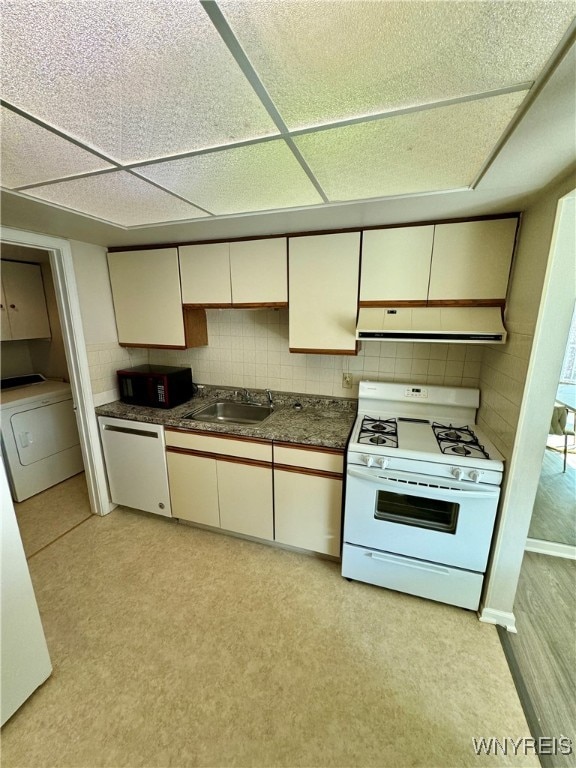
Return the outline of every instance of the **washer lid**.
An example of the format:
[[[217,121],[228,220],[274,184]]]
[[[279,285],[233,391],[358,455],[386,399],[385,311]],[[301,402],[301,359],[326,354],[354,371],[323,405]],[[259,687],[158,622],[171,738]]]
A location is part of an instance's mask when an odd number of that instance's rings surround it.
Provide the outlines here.
[[[3,410],[36,403],[45,400],[52,400],[63,399],[71,396],[71,389],[70,384],[61,382],[47,380],[39,383],[19,387],[12,389],[2,391],[1,396],[1,409]]]

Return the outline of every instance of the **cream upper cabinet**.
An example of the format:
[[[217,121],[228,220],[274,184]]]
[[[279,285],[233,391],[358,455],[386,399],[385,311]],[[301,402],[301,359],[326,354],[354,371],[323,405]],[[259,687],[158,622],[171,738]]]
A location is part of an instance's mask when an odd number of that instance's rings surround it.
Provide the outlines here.
[[[2,340],[20,340],[51,337],[51,332],[40,265],[2,260],[1,266],[2,294]]]
[[[360,251],[360,232],[306,236],[289,238],[289,346],[291,351],[342,354],[356,354],[355,332],[356,328]]]
[[[178,253],[176,248],[115,252],[107,254],[119,341],[121,345],[186,348],[179,274]]]
[[[285,306],[287,302],[287,238],[271,238],[267,239],[183,246],[179,248],[183,304],[207,307],[244,307]]]
[[[213,244],[183,246],[179,248],[183,303],[201,306],[230,306],[232,301],[232,294],[230,278],[230,248],[229,243],[215,243]]]
[[[502,300],[506,298],[509,275],[514,246],[517,223],[517,218],[499,219],[436,225],[435,230],[428,301]]]
[[[268,239],[230,242],[230,264],[232,295],[233,306],[280,306],[287,305],[288,299],[287,276],[287,238],[272,238]]]
[[[406,227],[363,231],[362,244],[360,303],[365,306],[372,302],[388,302],[419,301],[426,302],[428,295],[428,289],[434,232],[434,226]]]

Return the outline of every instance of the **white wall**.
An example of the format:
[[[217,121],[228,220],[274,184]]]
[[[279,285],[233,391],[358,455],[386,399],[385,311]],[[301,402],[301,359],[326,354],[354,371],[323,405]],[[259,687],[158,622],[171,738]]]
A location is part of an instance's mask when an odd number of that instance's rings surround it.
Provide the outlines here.
[[[201,383],[347,397],[358,396],[358,381],[363,379],[461,386],[478,386],[483,348],[477,345],[364,341],[359,356],[298,354],[288,352],[288,310],[247,310],[231,309],[227,310],[207,310],[209,346],[185,351],[163,350],[150,350],[150,362],[191,366],[194,380]],[[342,389],[342,371],[351,371],[354,382],[354,389]]]
[[[142,364],[148,362],[148,351],[140,349],[127,349],[119,346],[107,262],[107,250],[101,246],[70,240],[79,297],[83,328],[86,345],[92,388],[96,404],[101,404],[118,398],[116,370]]]

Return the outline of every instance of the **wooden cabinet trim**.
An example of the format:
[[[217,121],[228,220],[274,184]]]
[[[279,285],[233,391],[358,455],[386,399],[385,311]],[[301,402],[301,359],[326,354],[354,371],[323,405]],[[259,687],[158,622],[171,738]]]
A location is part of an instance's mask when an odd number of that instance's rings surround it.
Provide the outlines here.
[[[320,470],[305,468],[300,466],[296,466],[273,463],[274,471],[282,471],[305,475],[309,475],[333,479],[339,480],[343,480],[343,474],[324,470]]]
[[[184,310],[191,310],[214,309],[229,309],[233,306],[231,302],[226,303],[184,303],[183,306]]]
[[[426,303],[428,307],[497,307],[504,308],[506,303],[504,299],[466,299],[460,300],[430,300]]]
[[[169,426],[165,427],[165,432],[171,432],[201,435],[207,437],[214,437],[222,439],[254,443],[268,445],[272,446],[272,441],[262,438],[258,438],[240,435],[234,435],[226,433],[214,432],[209,432],[204,430],[198,429]]]
[[[243,303],[233,302],[231,306],[232,308],[241,309],[255,309],[278,308],[288,308],[288,302],[259,302]]]
[[[319,452],[319,453],[332,454],[340,456],[344,456],[345,450],[343,449],[330,448],[326,447],[295,443],[291,443],[282,441],[273,441],[273,446],[287,448],[297,450],[303,450]]]
[[[119,346],[124,347],[135,348],[158,349],[172,349],[185,350],[187,347],[184,345],[165,345],[142,343],[134,343],[118,342]]]
[[[204,309],[199,309],[183,306],[183,315],[185,339],[186,348],[204,346],[208,345],[208,338],[206,313]]]
[[[388,307],[392,308],[409,307],[426,307],[429,303],[425,300],[419,300],[377,301],[361,301],[359,303],[359,308],[384,308]]]
[[[317,354],[342,355],[349,355],[354,356],[358,354],[358,344],[356,344],[356,348],[353,350],[327,349],[305,348],[296,348],[290,347],[289,350],[292,353]]]
[[[212,459],[224,461],[232,463],[268,468],[272,469],[272,462],[268,462],[259,460],[237,457],[223,454],[201,451],[194,449],[188,449],[171,446],[167,446],[166,451],[170,453],[174,453]]]

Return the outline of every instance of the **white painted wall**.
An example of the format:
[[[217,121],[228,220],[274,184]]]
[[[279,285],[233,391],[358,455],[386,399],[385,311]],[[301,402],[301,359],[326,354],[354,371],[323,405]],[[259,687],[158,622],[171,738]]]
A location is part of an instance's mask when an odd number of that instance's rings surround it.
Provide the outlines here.
[[[98,405],[118,399],[119,395],[117,388],[116,371],[121,368],[130,367],[148,362],[148,351],[140,349],[127,349],[119,346],[115,318],[107,261],[107,252],[105,248],[97,245],[71,240],[70,242],[79,297],[83,328],[86,345],[91,383],[95,404]]]
[[[545,446],[558,381],[576,295],[576,224],[573,179],[567,179],[561,184],[549,189],[524,214],[508,309],[508,326],[517,337],[513,355],[506,346],[498,355],[491,349],[482,370],[482,388],[484,404],[481,410],[482,423],[505,453],[508,463],[491,562],[488,573],[481,615],[483,619],[514,627],[513,607]],[[570,192],[570,197],[558,207],[558,198]],[[492,429],[498,417],[505,423],[504,427]],[[520,400],[511,407],[512,397]]]

